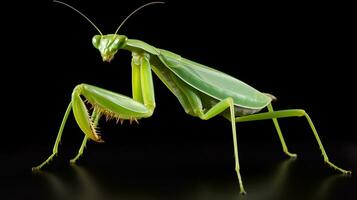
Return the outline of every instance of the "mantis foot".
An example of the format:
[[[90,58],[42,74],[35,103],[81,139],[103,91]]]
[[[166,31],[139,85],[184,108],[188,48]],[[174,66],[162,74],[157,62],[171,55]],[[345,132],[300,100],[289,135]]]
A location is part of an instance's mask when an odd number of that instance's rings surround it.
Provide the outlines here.
[[[237,168],[236,171],[239,183],[240,190],[240,194],[243,195],[247,194],[246,193],[246,192],[243,185],[240,173],[239,168]]]
[[[76,154],[78,155],[74,158],[70,160],[70,164],[76,164],[76,161],[80,158],[81,154]]]
[[[342,173],[345,175],[351,175],[352,173],[353,172],[349,170],[345,170],[337,166],[328,160],[325,160],[325,163],[329,165],[329,166]]]
[[[289,151],[284,151],[285,154],[291,158],[296,158],[297,156],[298,155],[294,153],[290,153]]]
[[[54,153],[48,157],[44,162],[37,166],[33,167],[32,166],[32,171],[36,171],[40,170],[43,166],[49,163],[57,153]]]

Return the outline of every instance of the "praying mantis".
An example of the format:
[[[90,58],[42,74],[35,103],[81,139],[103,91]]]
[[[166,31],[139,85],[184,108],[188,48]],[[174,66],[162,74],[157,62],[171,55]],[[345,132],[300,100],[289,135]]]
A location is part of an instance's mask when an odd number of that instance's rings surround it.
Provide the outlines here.
[[[104,62],[110,62],[120,49],[132,52],[131,68],[132,72],[132,97],[127,96],[87,84],[79,84],[73,89],[71,100],[64,115],[51,155],[42,163],[31,169],[39,170],[51,161],[57,153],[63,130],[69,115],[73,111],[76,122],[85,135],[78,153],[70,162],[75,163],[81,156],[88,141],[103,142],[100,134],[97,129],[99,118],[104,117],[121,121],[126,120],[135,121],[153,116],[155,106],[155,99],[152,72],[158,77],[175,96],[187,114],[204,120],[208,120],[216,116],[222,116],[231,122],[235,163],[235,169],[239,183],[240,193],[246,194],[240,172],[236,127],[235,123],[271,119],[279,136],[283,152],[289,157],[296,157],[296,154],[289,152],[278,122],[277,118],[300,117],[305,117],[319,146],[325,163],[342,174],[351,174],[352,172],[338,167],[330,161],[313,123],[308,114],[302,109],[293,109],[274,111],[272,103],[276,98],[270,94],[261,92],[245,83],[231,76],[217,70],[184,58],[177,54],[166,50],[157,48],[142,41],[128,38],[127,36],[118,34],[119,28],[135,13],[148,5],[159,4],[164,2],[154,2],[148,3],[134,10],[118,27],[114,34],[103,35],[99,29],[89,18],[73,7],[61,1],[53,1],[66,6],[74,10],[87,20],[100,33],[92,38],[92,44],[99,51]],[[266,107],[267,112],[259,112]],[[91,105],[93,109],[89,109],[87,104]]]

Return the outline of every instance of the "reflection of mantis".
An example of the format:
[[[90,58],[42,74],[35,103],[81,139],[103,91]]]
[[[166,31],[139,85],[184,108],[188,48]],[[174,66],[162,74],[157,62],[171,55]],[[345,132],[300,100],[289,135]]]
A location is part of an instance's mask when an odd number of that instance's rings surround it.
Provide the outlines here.
[[[284,194],[286,191],[286,183],[288,182],[292,164],[295,160],[295,158],[291,158],[278,163],[278,164],[272,173],[271,177],[266,181],[262,182],[261,180],[254,189],[254,190],[258,192],[249,195],[249,198],[254,199],[284,199],[282,198],[277,198]]]
[[[127,187],[125,180],[116,180],[110,183],[112,177],[106,177],[110,179],[108,185],[113,187],[109,187],[98,184],[101,179],[92,171],[77,165],[72,165],[66,173],[74,174],[68,180],[56,173],[40,171],[37,174],[44,178],[48,186],[52,188],[54,199],[76,199],[80,200],[84,199],[88,200],[95,199],[129,199],[145,199],[159,199],[145,190],[151,185],[135,185],[134,189],[127,191],[127,189],[118,191],[117,188]],[[250,182],[250,187],[254,192],[249,195],[249,200],[258,199],[290,199],[292,194],[296,194],[303,198],[307,195],[311,196],[310,192],[306,193],[306,189],[300,190],[295,188],[291,191],[288,186],[291,181],[291,176],[296,170],[291,169],[294,159],[287,159],[277,164],[271,172],[271,176],[266,176],[262,179],[258,179],[259,182]],[[212,185],[209,184],[212,182],[205,180],[199,180],[195,183],[196,187],[190,187],[186,192],[186,185],[179,189],[175,184],[176,190],[185,191],[185,199],[236,199],[236,190],[232,189],[226,182]],[[346,176],[334,175],[313,184],[316,188],[316,193],[312,194],[312,199],[325,199],[338,187],[341,180]],[[309,181],[311,180],[307,177],[302,177]],[[108,170],[115,170],[115,168],[109,168]],[[299,178],[293,181],[301,181]],[[76,187],[73,187],[73,183],[76,183]],[[240,199],[246,199],[244,195]],[[159,192],[155,194],[161,194]]]
[[[128,16],[118,28],[114,34],[103,35],[100,31],[87,17],[71,6],[62,2],[54,1],[70,7],[88,20],[98,31],[101,35],[95,35],[92,40],[94,47],[100,51],[103,61],[110,62],[116,53],[121,49],[132,52],[132,98],[87,84],[81,84],[75,87],[72,95],[72,99],[68,107],[61,125],[53,150],[53,154],[39,166],[32,169],[39,169],[47,163],[56,155],[62,132],[68,116],[72,109],[78,125],[85,135],[82,145],[77,156],[70,162],[75,162],[82,154],[88,138],[97,142],[103,142],[96,128],[99,118],[104,115],[108,118],[113,118],[119,121],[125,120],[136,121],[142,118],[148,118],[154,113],[155,101],[151,69],[177,98],[187,114],[206,120],[221,114],[231,122],[234,148],[235,166],[239,182],[241,193],[245,193],[240,173],[236,132],[236,122],[242,122],[259,120],[272,119],[281,141],[284,153],[291,157],[297,156],[289,152],[285,142],[276,118],[295,117],[306,117],[320,148],[325,161],[328,165],[341,172],[346,174],[351,172],[340,168],[330,162],[309,115],[304,110],[296,109],[274,111],[271,104],[275,97],[266,93],[262,93],[239,80],[219,71],[189,60],[166,50],[156,48],[142,41],[130,39],[123,35],[117,34],[118,30],[130,16],[145,6],[163,2],[152,2],[140,7]],[[90,117],[85,101],[93,106],[93,111]],[[268,112],[255,114],[264,108],[268,108]]]
[[[57,199],[76,199],[80,200],[84,199],[88,200],[101,199],[107,199],[105,194],[101,189],[96,183],[97,181],[93,180],[93,179],[87,171],[87,170],[73,164],[72,169],[75,173],[75,178],[78,179],[79,187],[74,188],[70,183],[62,178],[59,178],[56,174],[48,172],[44,172],[40,171],[39,175],[43,176],[47,181],[50,186],[51,186],[54,193],[54,197]],[[69,180],[72,181],[74,180]]]

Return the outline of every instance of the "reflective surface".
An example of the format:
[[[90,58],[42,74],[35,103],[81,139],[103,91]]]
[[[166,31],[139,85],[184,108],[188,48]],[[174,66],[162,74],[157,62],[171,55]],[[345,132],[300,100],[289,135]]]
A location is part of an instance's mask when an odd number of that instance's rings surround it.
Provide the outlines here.
[[[105,149],[98,148],[94,145],[90,145],[86,155],[82,158],[80,164],[71,166],[65,162],[66,158],[59,156],[51,165],[41,172],[31,173],[30,166],[25,166],[37,162],[30,158],[30,154],[35,153],[41,155],[36,149],[31,153],[22,153],[26,162],[21,165],[15,165],[10,169],[2,170],[3,175],[2,180],[7,181],[3,194],[10,199],[64,199],[68,200],[127,199],[186,199],[190,200],[241,199],[354,199],[356,182],[353,176],[346,176],[338,175],[324,165],[321,159],[311,155],[301,155],[296,159],[286,159],[278,153],[280,149],[271,149],[272,146],[258,143],[241,144],[242,151],[249,149],[249,152],[241,153],[242,176],[248,194],[244,196],[239,196],[238,185],[232,164],[234,160],[230,153],[225,153],[212,143],[201,145],[188,142],[180,147],[176,144],[154,145],[141,145],[136,149],[128,144],[128,146],[115,148],[109,144]],[[333,144],[342,147],[337,153],[340,155],[338,164],[356,171],[356,162],[357,146],[347,143]]]

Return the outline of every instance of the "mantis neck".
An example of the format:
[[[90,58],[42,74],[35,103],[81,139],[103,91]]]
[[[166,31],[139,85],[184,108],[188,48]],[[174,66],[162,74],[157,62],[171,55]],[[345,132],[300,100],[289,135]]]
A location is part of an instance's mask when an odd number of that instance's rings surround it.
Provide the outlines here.
[[[122,49],[137,53],[137,54],[146,53],[154,55],[158,55],[160,54],[160,50],[142,41],[133,39],[127,39],[125,44],[122,48]]]

